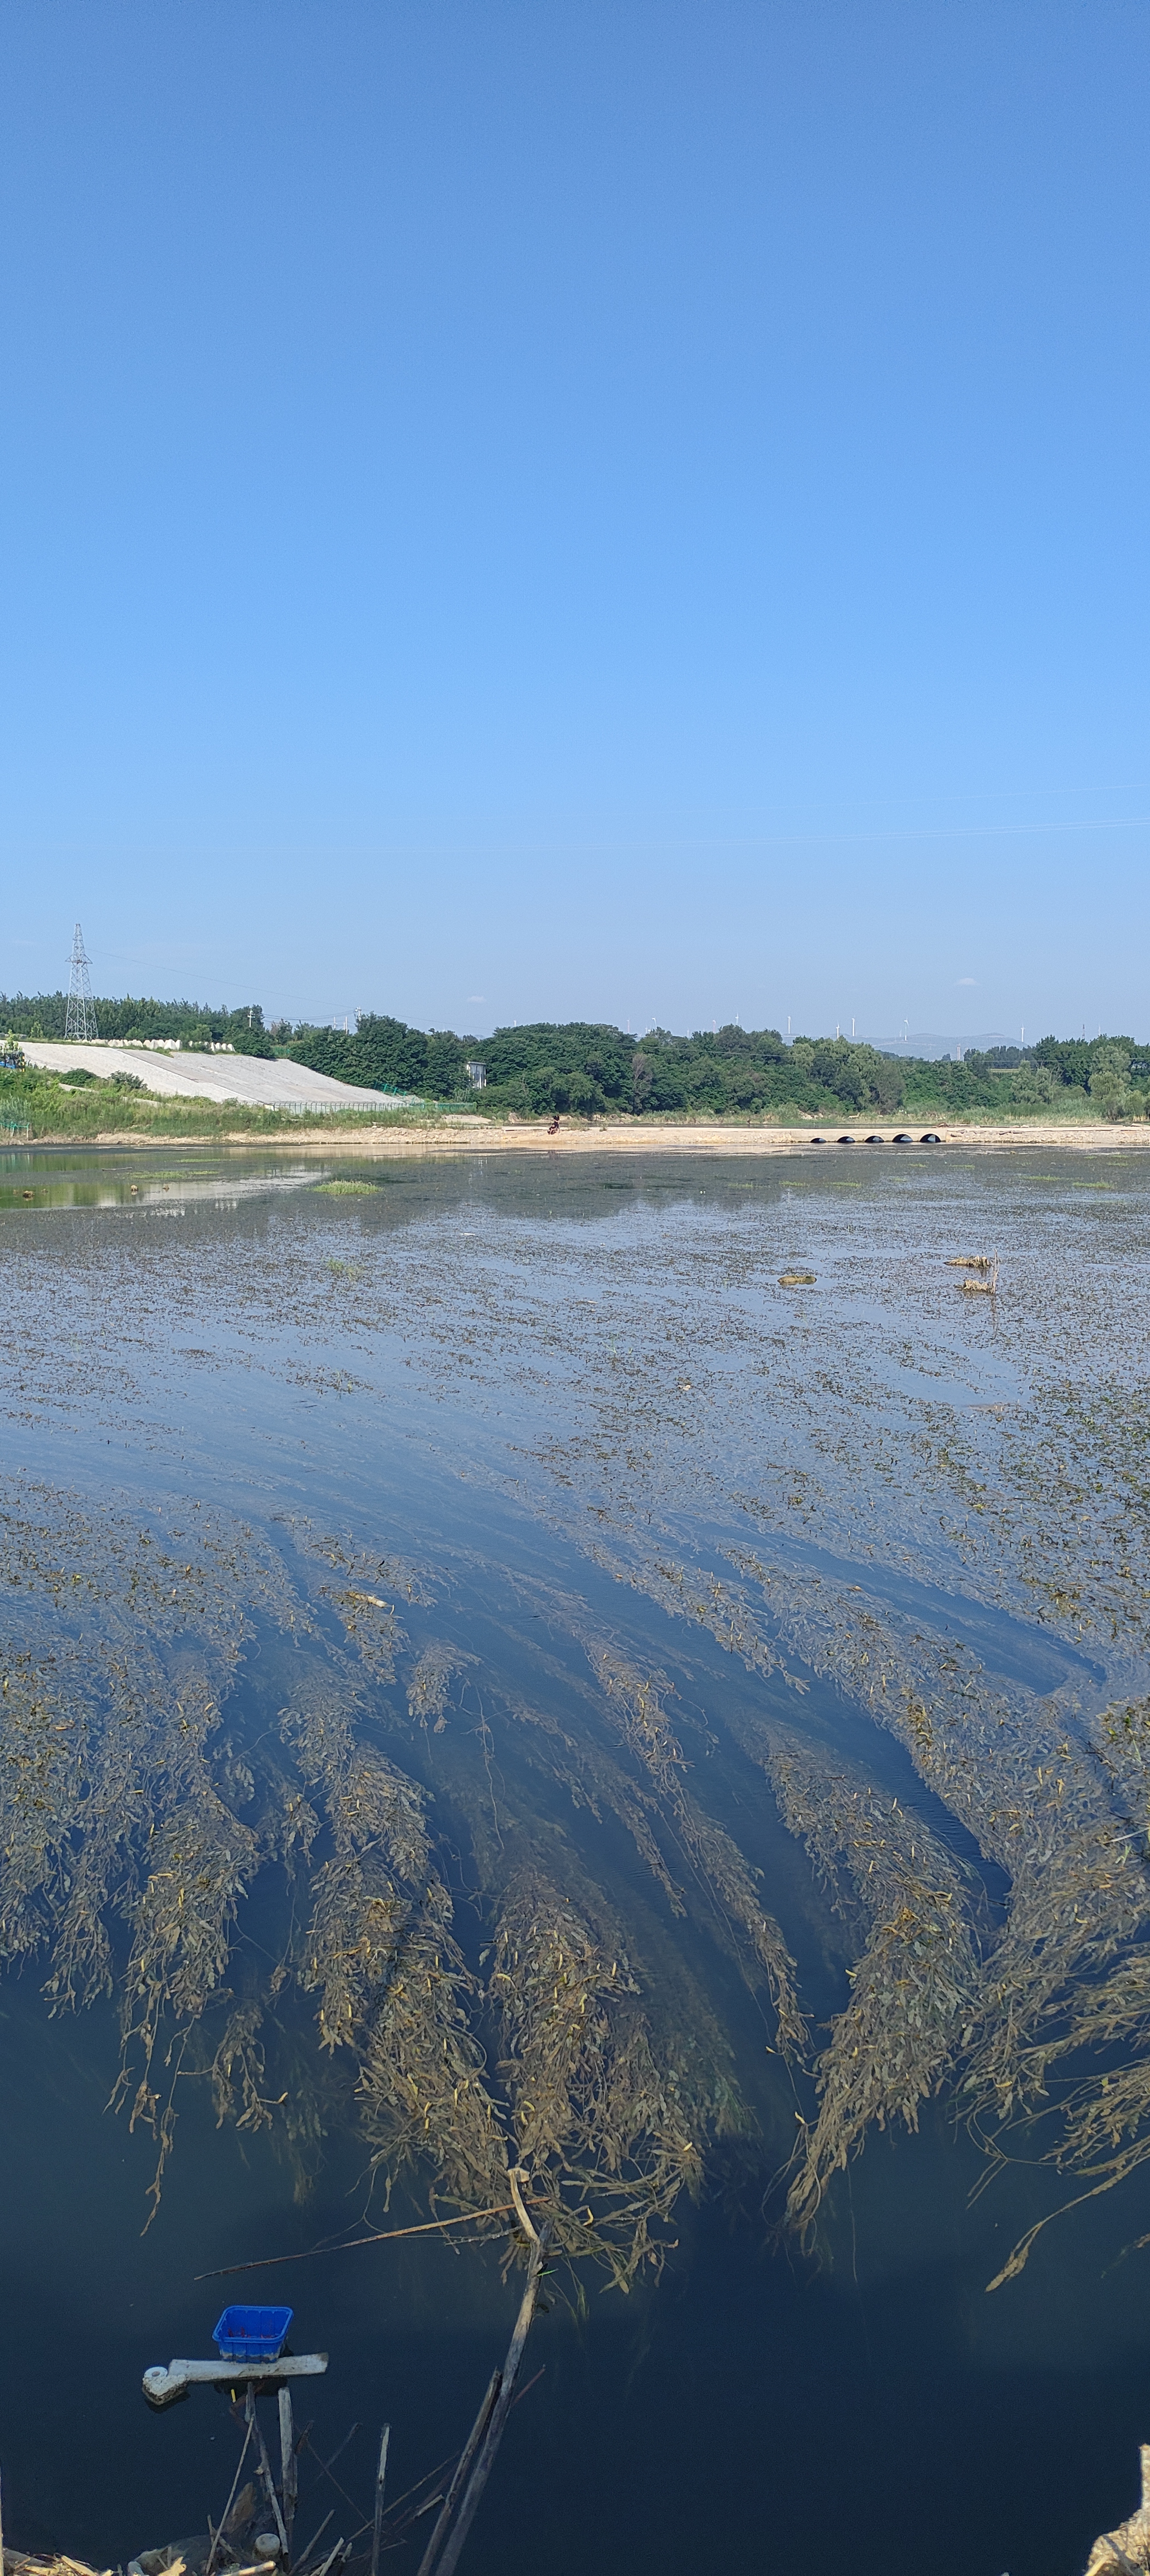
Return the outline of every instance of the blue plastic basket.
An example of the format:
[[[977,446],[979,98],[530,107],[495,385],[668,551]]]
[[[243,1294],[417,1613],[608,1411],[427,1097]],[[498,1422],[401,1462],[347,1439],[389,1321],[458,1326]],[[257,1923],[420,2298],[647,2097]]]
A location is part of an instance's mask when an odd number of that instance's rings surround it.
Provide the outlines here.
[[[290,2307],[236,2306],[225,2308],[212,2334],[222,2358],[255,2361],[274,2360],[279,2358],[294,2312]]]

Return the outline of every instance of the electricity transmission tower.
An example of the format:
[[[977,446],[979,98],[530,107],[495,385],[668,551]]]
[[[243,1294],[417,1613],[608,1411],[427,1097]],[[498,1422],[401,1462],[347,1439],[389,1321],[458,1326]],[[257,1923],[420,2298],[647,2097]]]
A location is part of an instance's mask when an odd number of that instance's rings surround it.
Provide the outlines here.
[[[98,1038],[97,1018],[91,988],[88,959],[84,946],[81,927],[78,922],[75,926],[71,957],[70,982],[66,1014],[65,1039],[86,1041]]]

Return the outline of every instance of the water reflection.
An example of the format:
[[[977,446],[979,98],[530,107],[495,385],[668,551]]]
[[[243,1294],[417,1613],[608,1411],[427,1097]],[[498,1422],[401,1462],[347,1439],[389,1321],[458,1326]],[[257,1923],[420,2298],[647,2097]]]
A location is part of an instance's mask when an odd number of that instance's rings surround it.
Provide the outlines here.
[[[0,1213],[32,1208],[110,1208],[158,1205],[166,1200],[229,1206],[282,1189],[293,1189],[322,1177],[314,1162],[281,1154],[255,1157],[246,1152],[233,1167],[219,1151],[166,1154],[47,1148],[0,1152]]]

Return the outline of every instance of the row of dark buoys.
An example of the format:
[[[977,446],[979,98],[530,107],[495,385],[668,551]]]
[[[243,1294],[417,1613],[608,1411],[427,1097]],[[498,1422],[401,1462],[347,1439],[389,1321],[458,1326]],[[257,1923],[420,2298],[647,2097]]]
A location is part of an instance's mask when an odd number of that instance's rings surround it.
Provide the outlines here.
[[[928,1131],[917,1138],[910,1132],[900,1131],[890,1139],[895,1145],[920,1143],[927,1144],[937,1144],[943,1141],[936,1131]],[[841,1145],[853,1145],[857,1140],[853,1134],[845,1133],[838,1136],[834,1141]],[[865,1138],[866,1144],[882,1144],[889,1140],[883,1135],[872,1133]],[[811,1137],[812,1144],[821,1145],[832,1140],[820,1135]]]

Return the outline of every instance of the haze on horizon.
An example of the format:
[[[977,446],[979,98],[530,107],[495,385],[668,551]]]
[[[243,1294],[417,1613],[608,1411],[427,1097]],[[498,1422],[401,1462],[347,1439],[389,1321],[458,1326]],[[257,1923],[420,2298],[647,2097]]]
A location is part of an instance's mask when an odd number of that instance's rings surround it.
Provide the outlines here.
[[[296,1020],[371,1008],[466,1031],[533,1018],[850,1029],[864,1034],[1147,1030],[1147,270],[1150,17],[1125,5],[773,5],[742,0],[492,1],[339,0],[13,2],[0,22],[5,345],[2,845],[7,894],[0,985],[35,990],[65,982],[73,920],[83,920],[97,989],[262,1003]]]

